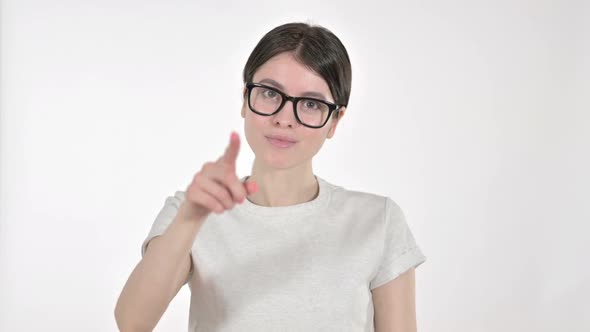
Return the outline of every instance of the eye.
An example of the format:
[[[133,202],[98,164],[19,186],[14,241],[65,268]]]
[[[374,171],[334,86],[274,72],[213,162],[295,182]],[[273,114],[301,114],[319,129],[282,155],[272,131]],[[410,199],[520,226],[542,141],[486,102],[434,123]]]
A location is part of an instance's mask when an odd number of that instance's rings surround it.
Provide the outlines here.
[[[318,103],[314,101],[310,100],[306,100],[305,103],[305,108],[310,109],[317,109],[318,107]]]
[[[269,89],[265,89],[263,92],[263,96],[269,98],[276,98],[278,95],[279,94],[275,91]]]

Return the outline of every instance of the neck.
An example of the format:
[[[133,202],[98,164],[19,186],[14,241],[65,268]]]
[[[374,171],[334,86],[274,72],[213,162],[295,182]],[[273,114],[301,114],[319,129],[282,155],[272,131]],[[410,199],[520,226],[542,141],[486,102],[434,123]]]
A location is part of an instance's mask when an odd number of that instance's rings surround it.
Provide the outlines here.
[[[251,174],[247,180],[254,181],[258,184],[258,191],[247,198],[252,202],[257,205],[272,207],[287,206],[304,203],[315,199],[319,193],[319,185],[313,173],[311,162],[302,165],[287,169],[266,168],[255,160]]]

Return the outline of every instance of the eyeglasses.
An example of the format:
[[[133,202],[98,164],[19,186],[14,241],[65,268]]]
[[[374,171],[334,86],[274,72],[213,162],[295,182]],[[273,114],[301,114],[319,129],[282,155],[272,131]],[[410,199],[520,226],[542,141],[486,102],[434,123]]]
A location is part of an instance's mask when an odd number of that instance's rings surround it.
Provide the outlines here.
[[[258,83],[251,82],[246,84],[248,96],[248,103],[250,110],[257,114],[265,116],[270,116],[279,112],[288,101],[292,102],[294,106],[294,113],[298,122],[307,127],[314,128],[320,128],[324,126],[334,111],[340,112],[340,108],[345,105],[337,105],[320,99],[308,97],[292,97],[273,87]]]

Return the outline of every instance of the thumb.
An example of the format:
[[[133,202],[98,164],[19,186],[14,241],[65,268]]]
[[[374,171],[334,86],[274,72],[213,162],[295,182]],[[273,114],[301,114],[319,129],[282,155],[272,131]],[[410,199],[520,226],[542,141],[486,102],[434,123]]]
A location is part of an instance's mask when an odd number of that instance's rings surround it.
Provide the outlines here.
[[[259,189],[257,184],[255,182],[251,181],[246,181],[248,182],[244,182],[244,188],[246,189],[247,195],[250,195],[256,193],[258,190]]]

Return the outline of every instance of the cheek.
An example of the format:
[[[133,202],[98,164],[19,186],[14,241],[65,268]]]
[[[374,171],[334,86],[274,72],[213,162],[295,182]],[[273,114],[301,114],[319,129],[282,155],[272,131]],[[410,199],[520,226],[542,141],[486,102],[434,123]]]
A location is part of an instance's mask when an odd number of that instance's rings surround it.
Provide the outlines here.
[[[263,116],[258,115],[248,110],[247,109],[244,117],[245,127],[259,132],[263,131],[263,128],[268,120],[268,118]]]
[[[313,156],[318,152],[323,145],[327,132],[322,129],[308,129],[309,131],[302,139],[303,146],[301,147]]]
[[[256,151],[258,147],[262,144],[264,144],[263,140],[264,138],[262,134],[266,131],[264,122],[267,121],[263,116],[259,116],[253,113],[246,110],[244,121],[244,129],[245,137],[252,150]]]

